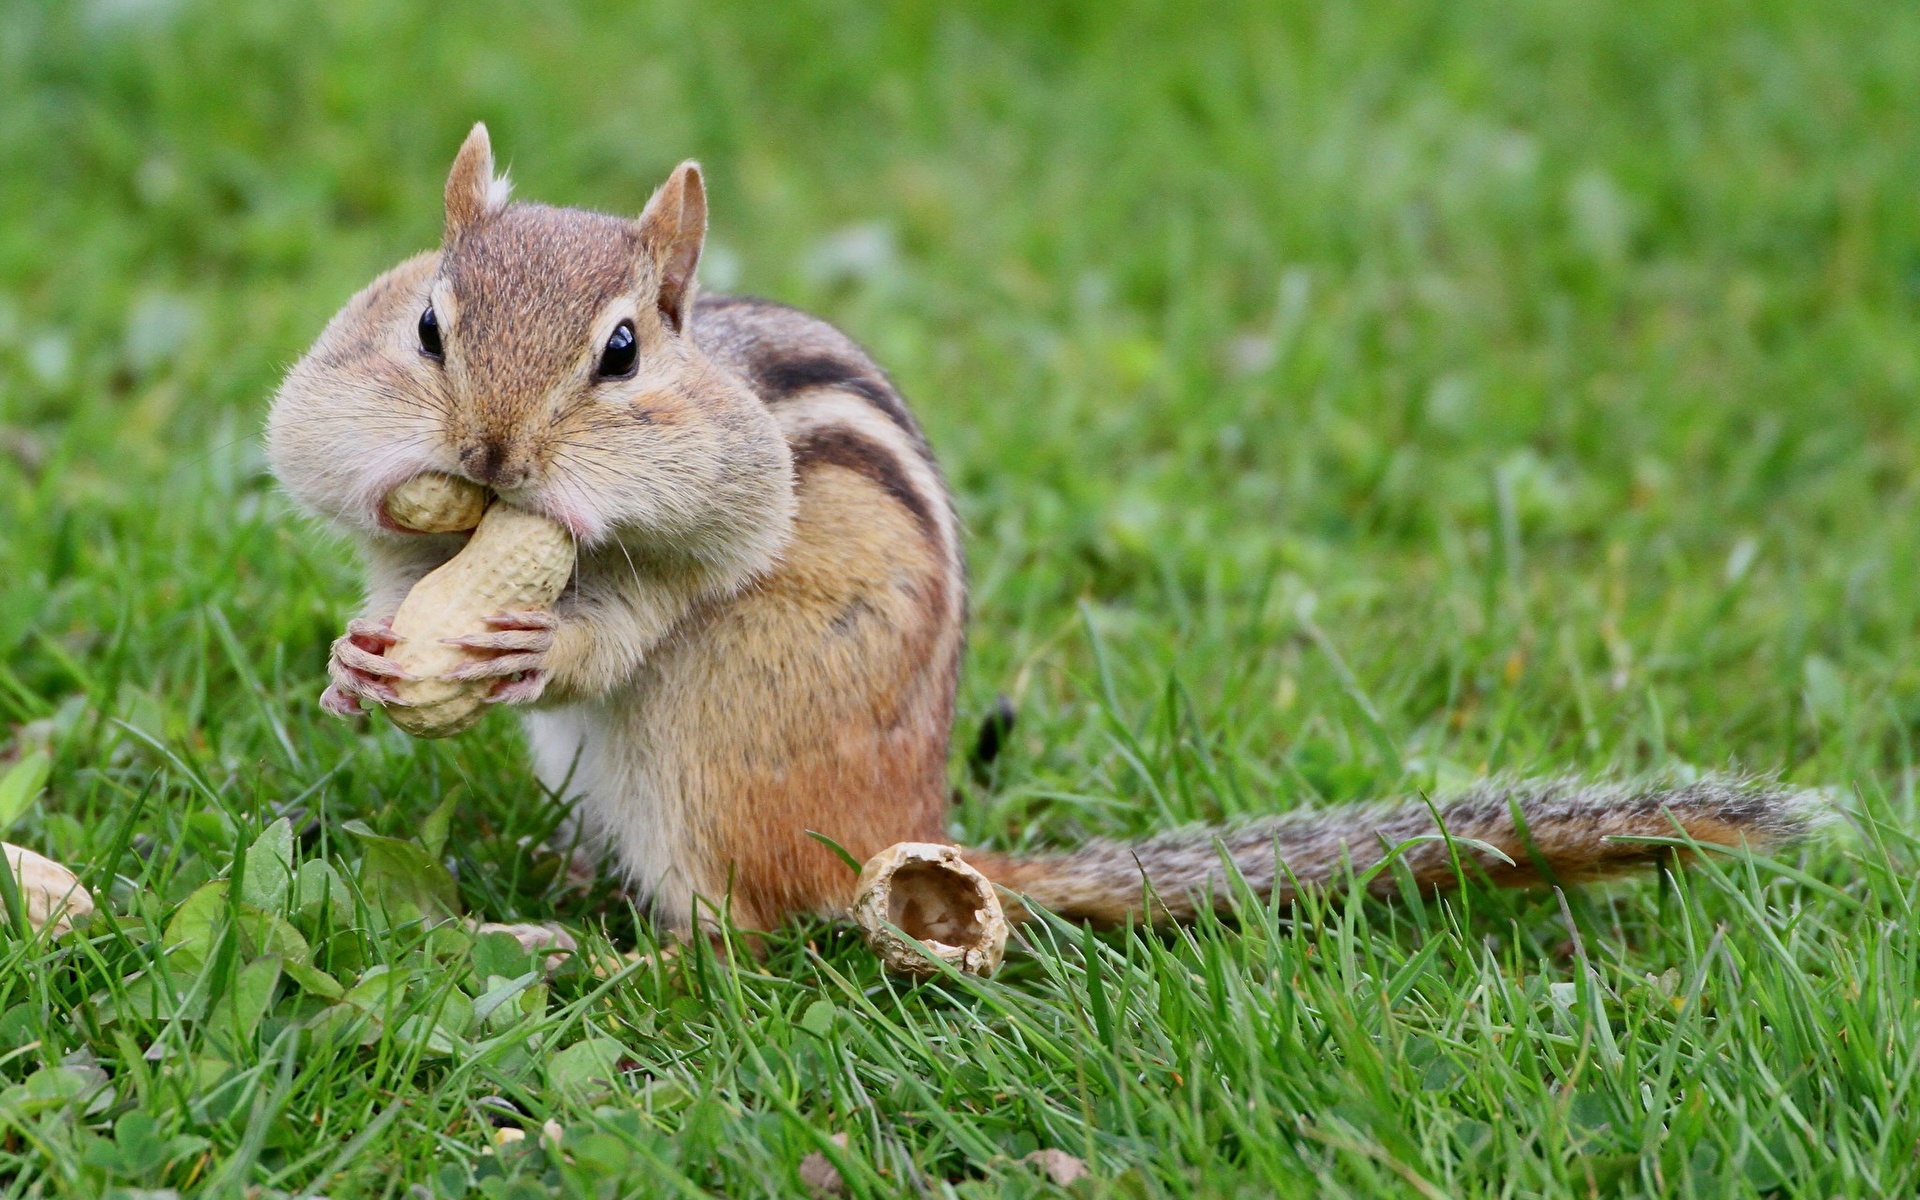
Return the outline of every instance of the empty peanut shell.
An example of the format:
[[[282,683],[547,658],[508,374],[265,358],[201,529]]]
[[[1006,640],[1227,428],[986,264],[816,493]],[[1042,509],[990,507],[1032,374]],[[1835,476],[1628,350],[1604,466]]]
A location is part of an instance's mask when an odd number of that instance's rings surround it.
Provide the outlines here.
[[[891,970],[927,977],[938,972],[929,954],[963,972],[983,977],[992,975],[1002,961],[1010,928],[992,882],[964,861],[954,846],[924,843],[899,843],[884,849],[867,862],[860,875],[851,912],[871,948]]]

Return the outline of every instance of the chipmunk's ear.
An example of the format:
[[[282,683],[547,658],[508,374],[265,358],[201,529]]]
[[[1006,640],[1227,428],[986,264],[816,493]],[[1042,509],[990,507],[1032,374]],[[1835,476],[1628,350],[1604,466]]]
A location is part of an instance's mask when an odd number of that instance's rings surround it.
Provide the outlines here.
[[[639,220],[641,239],[659,274],[659,308],[676,329],[682,329],[693,298],[695,276],[707,223],[707,201],[701,169],[695,161],[681,163],[649,201]]]
[[[497,211],[505,206],[511,185],[505,175],[495,176],[489,135],[484,123],[476,123],[463,143],[454,161],[445,186],[445,239],[450,242],[463,230],[485,214]]]

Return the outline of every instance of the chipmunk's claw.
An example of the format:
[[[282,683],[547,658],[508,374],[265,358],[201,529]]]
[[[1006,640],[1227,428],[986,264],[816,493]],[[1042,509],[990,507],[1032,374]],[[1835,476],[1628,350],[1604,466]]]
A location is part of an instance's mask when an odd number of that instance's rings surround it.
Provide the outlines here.
[[[441,639],[442,644],[483,651],[526,651],[539,653],[550,649],[555,637],[550,630],[531,630],[515,629],[488,633],[473,634]]]
[[[459,681],[500,680],[486,699],[489,704],[524,704],[540,698],[550,678],[546,656],[554,644],[558,618],[551,612],[542,609],[498,614],[485,620],[491,631],[444,639],[444,644],[458,646],[484,656],[446,673],[445,678]]]
[[[330,683],[321,694],[319,701],[321,707],[329,713],[337,717],[348,718],[365,714],[359,698],[336,683]]]
[[[535,652],[521,653],[501,653],[446,672],[443,678],[458,681],[468,681],[511,677],[540,669],[545,661],[544,654]]]
[[[550,677],[546,671],[528,671],[516,678],[507,680],[498,685],[486,698],[487,704],[516,705],[530,703],[538,699],[544,692]]]
[[[320,698],[322,708],[336,716],[351,717],[365,712],[363,701],[385,704],[399,704],[399,697],[389,681],[409,678],[395,663],[383,655],[397,640],[391,631],[390,619],[377,622],[356,618],[348,624],[346,633],[332,643],[328,668],[330,683]]]
[[[346,640],[351,640],[369,650],[379,653],[391,648],[399,639],[391,630],[392,618],[388,617],[377,621],[361,618],[351,619],[346,628]]]
[[[561,620],[554,611],[543,609],[532,609],[506,612],[485,618],[485,624],[500,629],[523,630],[556,630]]]

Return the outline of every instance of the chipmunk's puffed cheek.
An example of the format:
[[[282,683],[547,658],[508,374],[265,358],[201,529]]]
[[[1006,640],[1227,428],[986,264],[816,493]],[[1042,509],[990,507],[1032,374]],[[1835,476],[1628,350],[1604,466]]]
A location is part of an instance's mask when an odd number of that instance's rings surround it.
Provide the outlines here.
[[[549,478],[541,488],[502,494],[513,504],[546,517],[565,529],[579,546],[590,549],[611,536],[613,522],[603,515],[591,490],[584,482],[565,478]]]
[[[589,509],[569,503],[565,500],[556,498],[542,506],[546,514],[571,533],[577,542],[588,545],[595,545],[608,534],[609,523]]]

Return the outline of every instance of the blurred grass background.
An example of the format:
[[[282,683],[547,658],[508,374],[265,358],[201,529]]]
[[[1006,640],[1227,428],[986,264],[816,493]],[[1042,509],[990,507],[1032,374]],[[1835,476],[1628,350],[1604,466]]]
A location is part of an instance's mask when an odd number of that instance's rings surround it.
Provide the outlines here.
[[[1353,1192],[1527,1188],[1765,1193],[1744,1129],[1788,1128],[1802,1155],[1773,1185],[1814,1196],[1912,1186],[1915,945],[1910,931],[1916,664],[1916,322],[1920,275],[1920,10],[1860,2],[1215,4],[585,4],[11,0],[0,8],[0,693],[13,756],[52,753],[48,794],[8,836],[84,865],[129,924],[87,953],[16,947],[0,993],[0,1070],[14,1081],[83,1049],[121,1084],[116,1108],[35,1110],[4,1135],[14,1188],[115,1184],[451,1189],[436,1164],[477,1161],[473,1097],[506,1085],[401,1063],[359,1100],[352,1054],[280,1096],[263,1130],[415,1095],[462,1151],[422,1149],[383,1125],[353,1183],[318,1177],[333,1130],[251,1136],[249,1099],[218,1120],[185,1100],[205,1081],[260,1096],[309,1014],[284,983],[249,1046],[184,1044],[198,1082],[132,1093],[123,1076],[147,1045],[76,1014],[88,996],[140,967],[178,906],[286,812],[306,831],[300,854],[358,862],[346,818],[404,837],[457,781],[470,815],[445,847],[467,906],[492,916],[632,922],[563,888],[525,840],[551,826],[505,721],[448,747],[326,721],[311,701],[357,585],[348,553],[291,517],[265,475],[256,433],[275,380],[358,285],[438,237],[440,182],[467,125],[483,118],[523,197],[631,213],[682,156],[705,162],[714,199],[705,281],[821,311],[870,346],[918,408],[971,528],[975,604],[962,737],[1001,691],[1021,705],[1013,750],[984,782],[956,769],[960,835],[1016,847],[1457,784],[1490,772],[1759,770],[1850,791],[1883,827],[1875,871],[1836,849],[1809,862],[1841,897],[1754,880],[1680,900],[1651,886],[1573,913],[1621,982],[1680,968],[1760,996],[1737,1021],[1666,1030],[1686,1068],[1643,1103],[1629,1067],[1608,1063],[1616,1113],[1568,1130],[1566,1069],[1475,1042],[1484,1111],[1440,1088],[1401,1090],[1325,1044],[1463,1027],[1492,979],[1567,972],[1554,901],[1331,918],[1289,968],[1339,998],[1362,951],[1445,976],[1386,1013],[1306,1016],[1302,1043],[1222,1064],[1200,1024],[1177,1031],[1156,989],[1184,987],[1192,954],[1259,994],[1294,938],[1100,942],[1138,974],[1131,1029],[1197,1091],[1065,1055],[878,1105],[912,1130],[866,1138],[890,1176],[847,1174],[853,1189],[1036,1186],[1006,1156],[1069,1137],[1115,1187],[1209,1195],[1292,1185]],[[657,1127],[688,1188],[790,1190],[807,1129],[840,1127],[852,1094],[772,1100],[717,1029],[782,1047],[782,1012],[819,999],[810,939],[845,973],[872,976],[838,934],[810,928],[774,953],[765,993],[655,980],[661,1013],[600,1031],[726,1109],[724,1137],[663,1102]],[[997,1004],[1029,1007],[1048,1028],[1086,1018],[1088,950],[1066,943],[950,1011],[922,994],[891,1017],[998,1044]],[[86,1147],[132,1106],[208,1146],[143,1175],[86,1164]],[[1752,1058],[1788,1017],[1805,1024],[1807,1061]],[[1850,1021],[1885,1072],[1819,1057]],[[370,930],[361,957],[396,963],[442,952]],[[1772,963],[1778,991],[1703,943],[1694,928]],[[842,1045],[829,1078],[864,1078],[886,1055]],[[1222,1099],[1272,1125],[1217,1129]],[[1114,1111],[1076,1111],[1090,1069]],[[1804,1088],[1793,1118],[1753,1097]],[[1841,970],[1845,937],[1877,971]]]

